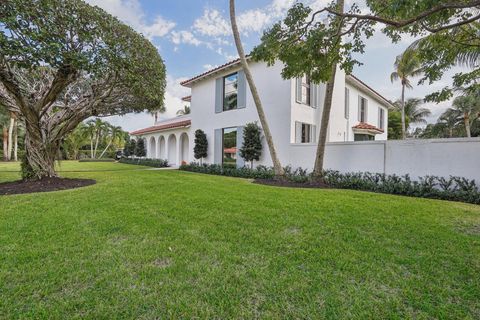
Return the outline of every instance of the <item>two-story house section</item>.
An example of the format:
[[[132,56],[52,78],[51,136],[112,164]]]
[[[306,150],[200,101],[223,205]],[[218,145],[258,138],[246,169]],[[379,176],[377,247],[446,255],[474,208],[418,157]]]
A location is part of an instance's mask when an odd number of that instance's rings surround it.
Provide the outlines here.
[[[153,158],[166,158],[173,165],[194,161],[193,154],[194,132],[199,128],[206,133],[209,145],[206,163],[244,165],[243,160],[239,155],[239,149],[242,145],[243,127],[250,122],[259,121],[256,107],[239,60],[234,60],[185,81],[180,84],[191,89],[191,96],[185,98],[191,103],[191,114],[185,117],[179,117],[158,122],[154,126],[132,132],[132,135],[147,138],[147,156]],[[295,79],[283,79],[281,75],[282,63],[278,62],[269,68],[265,63],[250,61],[250,67],[259,92],[275,145],[282,164],[309,168],[313,166],[314,152],[318,138],[326,86],[312,83],[307,76]],[[354,76],[345,74],[341,69],[337,71],[327,141],[332,142],[379,140],[387,140],[387,129],[388,109],[392,107],[391,103],[374,90]],[[262,157],[256,164],[271,165],[271,161],[265,140],[263,139],[264,147]]]

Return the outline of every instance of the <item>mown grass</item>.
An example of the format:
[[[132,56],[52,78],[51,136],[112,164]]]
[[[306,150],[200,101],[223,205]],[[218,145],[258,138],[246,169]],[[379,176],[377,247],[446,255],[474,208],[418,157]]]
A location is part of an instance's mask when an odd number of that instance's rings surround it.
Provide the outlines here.
[[[278,188],[252,184],[247,180],[174,171],[131,170],[139,167],[109,163],[86,163],[64,162],[62,176],[98,179],[96,185],[67,191],[0,197],[0,317],[7,318],[224,318],[341,318],[351,319],[456,318],[478,319],[480,315],[480,206],[352,191]],[[19,173],[1,171],[14,168],[14,164],[0,164],[0,182],[15,179]]]

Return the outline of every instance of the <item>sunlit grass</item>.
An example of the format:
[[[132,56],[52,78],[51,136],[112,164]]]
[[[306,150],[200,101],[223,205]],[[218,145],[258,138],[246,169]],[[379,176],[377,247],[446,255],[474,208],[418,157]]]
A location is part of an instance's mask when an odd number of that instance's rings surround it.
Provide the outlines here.
[[[121,164],[63,162],[60,168],[62,176],[97,179],[97,185],[59,192],[0,197],[0,318],[133,318],[137,319],[172,318],[387,318],[480,318],[480,206],[352,191],[278,188],[253,184],[247,180],[174,171],[132,170],[140,167]],[[17,164],[0,164],[0,182],[14,179],[4,170],[18,168]]]

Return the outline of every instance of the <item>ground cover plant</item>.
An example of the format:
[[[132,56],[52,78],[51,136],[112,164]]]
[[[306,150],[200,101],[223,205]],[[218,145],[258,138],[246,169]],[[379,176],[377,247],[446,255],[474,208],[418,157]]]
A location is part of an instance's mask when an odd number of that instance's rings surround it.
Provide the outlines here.
[[[128,318],[344,318],[358,319],[413,318],[478,319],[480,305],[480,206],[451,202],[336,189],[305,189],[281,188],[252,184],[250,180],[171,170],[149,170],[144,167],[115,163],[82,163],[65,161],[60,163],[59,172],[63,177],[95,179],[96,185],[64,191],[0,197],[0,315],[5,318]],[[20,177],[18,164],[0,163],[0,181],[14,180]]]
[[[153,167],[160,168],[169,167],[168,160],[164,159],[160,159],[138,158],[122,158],[118,161],[121,163],[139,165]]]

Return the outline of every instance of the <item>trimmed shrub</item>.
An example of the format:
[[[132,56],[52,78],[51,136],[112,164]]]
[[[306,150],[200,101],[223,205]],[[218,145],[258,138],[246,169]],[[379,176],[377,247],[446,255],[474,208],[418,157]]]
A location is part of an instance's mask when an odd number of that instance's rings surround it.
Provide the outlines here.
[[[274,177],[274,173],[273,169],[265,166],[259,166],[253,169],[245,167],[241,168],[238,168],[230,166],[225,166],[214,164],[201,164],[194,162],[180,166],[180,170],[201,173],[227,176],[244,178],[257,179],[271,179]]]
[[[118,161],[121,163],[137,165],[141,165],[145,166],[154,167],[158,168],[169,167],[168,160],[163,159],[159,159],[139,158],[123,158]]]

